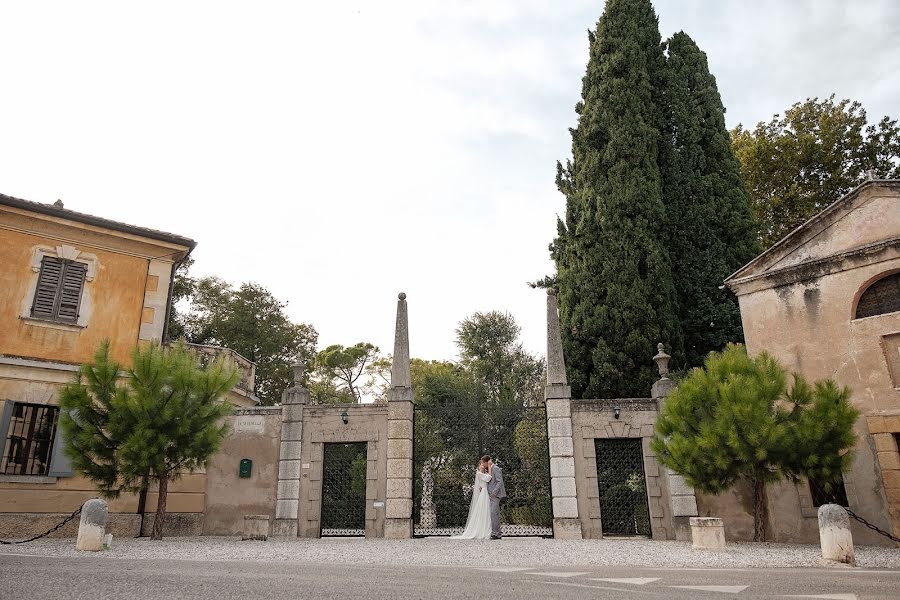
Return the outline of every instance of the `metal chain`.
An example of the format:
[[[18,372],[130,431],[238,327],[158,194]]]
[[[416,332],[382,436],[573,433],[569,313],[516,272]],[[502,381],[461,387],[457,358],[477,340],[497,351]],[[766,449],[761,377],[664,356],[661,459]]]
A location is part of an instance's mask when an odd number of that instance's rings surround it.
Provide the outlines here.
[[[62,527],[81,513],[82,508],[81,506],[62,521],[44,533],[37,535],[28,539],[16,541],[4,540],[0,540],[0,544],[5,545],[11,545],[27,543],[44,537],[52,533]]]
[[[896,537],[874,525],[869,522],[856,514],[851,510],[845,507],[846,512],[853,518],[875,532],[892,540],[895,542],[900,543],[900,538]]]

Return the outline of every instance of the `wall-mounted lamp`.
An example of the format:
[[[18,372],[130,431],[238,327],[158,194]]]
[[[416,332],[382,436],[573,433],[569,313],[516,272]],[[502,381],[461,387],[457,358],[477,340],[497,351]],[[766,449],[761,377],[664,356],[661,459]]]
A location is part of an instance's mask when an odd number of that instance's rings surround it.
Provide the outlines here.
[[[345,409],[340,415],[342,421],[344,425],[348,424],[348,414]]]
[[[617,404],[614,408],[614,417],[615,419],[619,419],[620,417],[620,412],[621,410],[619,406]]]

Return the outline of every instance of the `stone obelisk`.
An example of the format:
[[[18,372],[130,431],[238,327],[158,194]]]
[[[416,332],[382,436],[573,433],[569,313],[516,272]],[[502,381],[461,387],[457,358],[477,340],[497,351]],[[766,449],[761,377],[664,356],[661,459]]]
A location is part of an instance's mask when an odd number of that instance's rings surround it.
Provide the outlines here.
[[[571,413],[571,389],[567,381],[561,338],[557,299],[555,290],[550,289],[547,296],[547,380],[545,391],[549,443],[554,539],[582,539],[582,530],[578,510],[576,487],[573,436]]]
[[[385,514],[385,537],[396,539],[412,538],[413,533],[412,513],[413,499],[412,473],[413,439],[413,391],[411,385],[407,303],[405,292],[398,295],[394,351],[391,372],[391,384],[388,401],[387,488]]]

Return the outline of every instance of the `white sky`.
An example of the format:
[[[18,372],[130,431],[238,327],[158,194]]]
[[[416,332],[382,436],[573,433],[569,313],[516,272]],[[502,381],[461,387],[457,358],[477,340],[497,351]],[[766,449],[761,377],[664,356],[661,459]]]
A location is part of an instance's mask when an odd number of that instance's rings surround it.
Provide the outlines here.
[[[320,345],[370,341],[391,352],[397,291],[408,292],[412,355],[425,358],[454,358],[454,327],[475,310],[507,309],[519,320],[528,349],[544,354],[545,296],[525,284],[553,270],[546,247],[555,234],[555,215],[564,211],[564,198],[554,189],[555,161],[567,157],[587,54],[586,29],[593,28],[604,6],[601,0],[545,0],[257,2],[0,2],[0,192],[45,203],[63,199],[67,208],[196,238],[195,275],[216,274],[231,282],[257,281],[288,302],[292,319],[312,323],[320,333]],[[766,120],[795,101],[833,93],[862,101],[872,119],[900,114],[900,1],[656,0],[663,38],[682,28],[706,51],[726,107],[729,126]]]

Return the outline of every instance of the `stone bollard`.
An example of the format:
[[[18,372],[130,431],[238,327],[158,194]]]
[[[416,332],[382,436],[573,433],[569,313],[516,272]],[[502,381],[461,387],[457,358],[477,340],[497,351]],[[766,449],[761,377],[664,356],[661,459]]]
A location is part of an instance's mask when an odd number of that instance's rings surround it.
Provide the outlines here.
[[[725,550],[724,524],[721,518],[701,517],[690,517],[689,521],[690,523],[692,539],[692,545],[694,549],[715,550]]]
[[[856,566],[854,548],[848,514],[844,508],[835,504],[825,504],[818,509],[818,519],[821,547],[823,559]]]
[[[85,502],[82,508],[76,543],[76,550],[85,551],[102,551],[105,538],[105,529],[108,513],[108,504],[102,499],[92,499]]]
[[[255,540],[266,541],[268,536],[269,528],[269,515],[244,515],[244,524],[242,536],[242,540]]]

